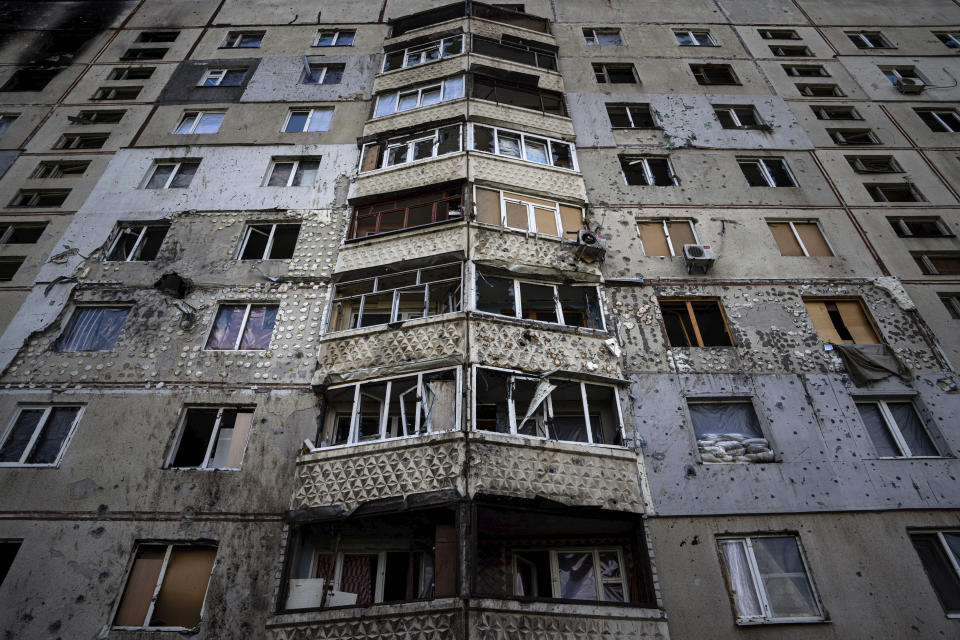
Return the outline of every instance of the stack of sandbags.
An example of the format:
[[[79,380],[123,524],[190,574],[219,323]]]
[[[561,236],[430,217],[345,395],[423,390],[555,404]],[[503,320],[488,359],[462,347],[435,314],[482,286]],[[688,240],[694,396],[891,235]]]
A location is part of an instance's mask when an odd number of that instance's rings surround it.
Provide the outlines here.
[[[743,434],[729,433],[727,434],[703,434],[698,440],[698,446],[703,462],[714,463],[745,462],[770,462],[774,461],[774,455],[767,439],[752,437]]]

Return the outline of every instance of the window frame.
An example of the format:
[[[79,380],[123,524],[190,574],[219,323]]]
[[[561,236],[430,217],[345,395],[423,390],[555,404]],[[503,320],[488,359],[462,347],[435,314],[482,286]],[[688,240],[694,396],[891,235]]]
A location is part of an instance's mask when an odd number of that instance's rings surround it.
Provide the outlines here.
[[[373,113],[371,119],[382,118],[436,105],[446,102],[464,98],[466,94],[466,75],[461,73],[456,75],[443,78],[426,83],[421,83],[376,94],[376,98],[373,102]],[[414,93],[417,95],[416,105],[407,109],[399,110],[401,96],[408,96]],[[431,90],[439,90],[439,100],[426,105],[422,104],[424,92]],[[452,95],[446,98],[448,87],[454,86],[459,83],[459,95]],[[388,99],[392,104],[389,111],[380,114],[381,102],[385,104]]]
[[[872,129],[867,128],[859,129],[847,129],[827,128],[826,131],[834,144],[846,146],[859,146],[878,145],[882,144]],[[866,136],[867,142],[850,141],[847,136]]]
[[[904,169],[897,163],[894,155],[878,155],[858,156],[854,155],[844,157],[855,173],[863,175],[897,173],[904,173]],[[886,159],[888,170],[870,169],[863,161],[879,162]]]
[[[319,30],[311,46],[316,47],[327,47],[354,46],[357,32],[357,29],[341,29],[323,29]],[[324,37],[324,34],[333,34],[333,41],[329,44],[320,44],[320,40]],[[344,44],[340,43],[341,39],[349,36],[349,42]]]
[[[550,596],[538,595],[536,599],[550,599],[568,603],[611,603],[630,604],[630,586],[629,582],[630,568],[624,561],[623,547],[618,546],[612,547],[605,546],[591,547],[576,546],[572,547],[559,546],[555,547],[514,547],[510,549],[511,561],[510,569],[513,580],[512,597],[535,599],[531,596],[516,594],[518,553],[533,552],[548,552],[551,575],[551,592]],[[566,553],[592,554],[594,581],[596,592],[595,600],[562,599],[562,586],[560,582],[558,555]],[[620,578],[603,578],[599,558],[599,553],[616,553]],[[620,584],[624,600],[607,600],[603,598],[603,589],[605,584]]]
[[[864,118],[856,110],[854,106],[840,105],[810,105],[811,109],[818,120],[823,120],[830,121],[834,120],[845,121],[862,121]],[[849,117],[830,117],[830,111],[848,110]]]
[[[474,297],[468,301],[467,308],[475,313],[498,318],[509,318],[516,320],[532,321],[565,327],[573,327],[581,330],[598,331],[606,333],[607,329],[600,291],[598,285],[584,285],[572,283],[567,284],[533,279],[487,274],[491,277],[512,281],[514,314],[513,316],[476,309],[476,289],[474,283]],[[562,308],[557,289],[558,286],[569,286],[580,289],[592,289],[596,297],[600,327],[581,327],[577,325],[569,325],[565,323]],[[523,284],[527,284],[542,287],[549,287],[553,288],[554,311],[557,321],[538,320],[523,317],[523,299],[521,288]],[[475,283],[477,279],[487,277],[474,267],[472,279]]]
[[[10,222],[0,223],[0,246],[27,244],[36,244],[48,225],[48,221],[26,222],[12,221]],[[37,240],[25,242],[11,242],[10,239],[18,229],[40,229]]]
[[[872,315],[869,308],[861,296],[840,296],[836,297],[810,296],[801,298],[809,323],[813,328],[813,332],[821,343],[840,344],[885,344],[884,336]],[[822,336],[814,318],[808,306],[809,303],[835,304],[839,302],[856,302],[860,313],[866,322],[866,326],[872,335],[874,342],[866,341],[858,342],[854,337],[842,316],[842,312],[837,311],[845,330],[852,335],[847,340],[839,335],[839,330],[834,320],[831,316],[831,327],[838,335],[840,343],[832,343]]]
[[[71,150],[87,150],[102,149],[110,136],[110,132],[105,133],[66,133],[62,134],[53,147],[54,149]],[[89,141],[99,141],[99,146],[89,147],[84,145]]]
[[[898,237],[905,238],[949,237],[953,237],[956,235],[951,232],[949,227],[943,219],[938,216],[895,216],[887,218],[888,222],[892,225]],[[933,223],[939,232],[935,234],[916,234],[906,225],[909,222]]]
[[[912,252],[911,256],[924,275],[933,276],[950,276],[959,274],[950,272],[942,273],[933,262],[931,258],[947,258],[960,260],[960,251],[924,251],[920,252]]]
[[[678,46],[697,47],[716,47],[720,46],[710,31],[701,29],[693,30],[674,29],[673,33]],[[685,43],[680,39],[685,36],[691,42]]]
[[[473,73],[469,96],[471,99],[491,102],[496,105],[531,111],[548,116],[570,118],[565,94],[537,86],[503,80],[481,74]],[[518,105],[506,100],[501,100],[500,95],[501,90],[510,91],[532,95],[536,95],[539,103],[539,108]],[[556,112],[547,108],[547,102],[545,98],[555,99],[559,108]],[[480,96],[481,86],[485,82],[492,91],[492,96]]]
[[[769,218],[765,220],[769,228],[770,224],[788,224],[794,239],[798,244],[804,255],[800,257],[837,257],[837,253],[824,232],[823,228],[819,219],[771,219]],[[830,256],[811,256],[806,246],[796,228],[796,224],[815,225],[822,239],[830,252]],[[790,256],[784,256],[781,250],[781,257],[792,257]]]
[[[319,61],[315,64],[311,64],[307,56],[303,56],[304,60],[304,70],[299,84],[310,85],[329,85],[340,84],[346,69],[346,64],[342,62],[331,62]],[[332,72],[335,73],[339,71],[340,75],[335,82],[326,82],[328,74]],[[315,82],[311,80],[316,70],[321,73]]]
[[[140,32],[135,42],[140,43],[170,43],[175,41],[179,35],[181,31],[144,31]]]
[[[12,201],[7,206],[10,208],[59,208],[63,207],[71,190],[67,189],[21,189],[16,192]],[[41,197],[62,196],[63,199],[58,204],[50,205],[40,203]]]
[[[122,66],[112,68],[106,79],[109,81],[134,80],[145,80],[150,79],[157,67],[139,66]]]
[[[828,70],[822,65],[809,64],[805,65],[799,64],[784,64],[782,67],[786,75],[792,77],[832,77]]]
[[[150,47],[130,47],[118,58],[122,61],[141,60],[162,60],[170,48]]]
[[[293,258],[269,258],[271,252],[272,252],[274,241],[278,227],[283,226],[298,227],[297,242],[299,242],[299,236],[302,229],[302,222],[258,222],[254,223],[248,223],[245,228],[241,242],[235,254],[235,260],[241,261],[246,260],[262,261],[267,260],[288,260]],[[256,227],[264,227],[270,225],[270,229],[267,242],[264,248],[264,253],[262,257],[256,257],[244,258],[243,256],[250,239]],[[295,256],[296,243],[294,245],[294,254]]]
[[[458,122],[398,137],[381,139],[366,143],[361,148],[358,173],[367,174],[382,170],[390,169],[433,160],[450,155],[464,152],[463,140],[464,136],[463,123]],[[440,131],[455,127],[459,130],[456,137],[458,149],[439,154],[440,141]],[[414,158],[415,147],[419,144],[432,139],[431,155],[420,158]],[[372,169],[363,169],[368,152],[379,147],[377,165]],[[405,161],[390,164],[391,150],[406,147]],[[396,141],[391,145],[391,140]]]
[[[683,257],[683,250],[682,245],[678,251],[673,245],[673,241],[669,231],[669,224],[686,223],[690,228],[692,236],[695,244],[702,244],[696,231],[695,223],[693,219],[676,218],[661,218],[649,219],[637,218],[635,223],[640,244],[643,255],[647,257]],[[639,224],[649,224],[653,223],[659,223],[663,231],[666,243],[670,254],[667,256],[660,256],[648,254],[643,244]]]
[[[500,60],[508,60],[515,63],[559,74],[556,52],[538,48],[539,43],[519,38],[514,41],[509,39],[504,40],[502,35],[500,40],[477,34],[472,34],[470,54],[491,57]],[[485,50],[488,46],[492,48],[508,49],[528,54],[531,58],[525,61],[506,55],[497,55],[495,51]],[[508,39],[510,34],[504,34]],[[479,41],[481,46],[476,46]],[[540,64],[542,60],[545,64]]]
[[[253,418],[256,413],[256,405],[188,405],[183,408],[178,421],[177,434],[163,467],[168,470],[207,471],[241,471],[243,459],[249,446],[254,424]],[[205,452],[203,462],[200,466],[173,466],[177,456],[185,434],[189,412],[195,409],[213,409],[217,409],[217,413],[212,431]],[[209,466],[213,461],[212,455],[215,447],[218,443],[224,411],[235,410],[239,413],[249,413],[251,417],[241,456],[241,466],[233,467],[221,467]]]
[[[621,29],[617,27],[583,27],[582,31],[586,46],[626,46],[626,42],[624,41]],[[609,43],[601,42],[598,34],[602,36],[616,35],[618,42]]]
[[[525,233],[534,233],[540,236],[564,239],[564,229],[562,221],[561,206],[579,209],[580,215],[581,227],[584,220],[583,206],[558,200],[549,200],[502,189],[481,185],[473,185],[473,192],[474,202],[476,202],[476,189],[485,189],[499,194],[500,216],[500,223],[498,228],[508,229]],[[548,209],[542,202],[554,202],[555,223],[560,235],[553,235],[540,230],[536,223],[536,214],[535,209]],[[526,209],[528,228],[523,230],[511,227],[507,224],[507,202],[523,205]],[[524,197],[541,201],[535,202],[520,199]],[[474,220],[478,224],[486,225],[487,223]]]
[[[956,49],[960,49],[960,32],[933,32],[933,35],[939,39],[943,44],[949,48]]]
[[[734,70],[732,65],[728,64],[706,63],[690,63],[689,67],[697,83],[702,86],[743,86]],[[722,70],[730,75],[730,81],[721,82],[709,81],[708,72],[712,70]]]
[[[814,57],[812,51],[806,45],[769,45],[769,49],[774,57],[780,57],[801,58]]]
[[[960,292],[937,292],[938,297],[944,305],[951,318],[955,320],[960,318]]]
[[[490,125],[475,123],[469,123],[468,132],[468,150],[474,152],[522,161],[535,165],[579,173],[579,167],[574,143],[555,138],[533,134],[526,133],[516,130]],[[546,150],[547,164],[527,159],[527,138],[535,138],[546,142]],[[494,152],[480,150],[475,147],[475,129],[479,126],[493,131]],[[519,146],[521,155],[519,158],[513,155],[501,153],[500,136],[501,132],[520,137]],[[572,168],[561,167],[554,164],[552,148],[553,144],[560,144],[566,146],[570,152]]]
[[[815,97],[819,98],[828,97],[847,97],[841,88],[837,84],[825,83],[800,83],[795,85],[799,93],[805,97]],[[829,91],[829,95],[823,95],[825,91]]]
[[[347,239],[357,241],[392,233],[399,233],[414,229],[450,222],[464,220],[464,194],[463,183],[448,188],[419,190],[407,197],[394,196],[388,199],[371,201],[353,207]],[[378,231],[362,236],[357,235],[359,228],[361,209],[366,211],[362,218],[376,218],[375,228],[379,228],[381,219],[384,214],[399,210],[404,211],[405,222],[409,217],[409,212],[412,207],[425,205],[429,202],[432,206],[430,223],[420,225],[406,226],[396,229],[385,231]],[[445,219],[437,220],[440,207],[444,206],[453,201],[459,201],[459,209],[447,210]],[[402,207],[396,206],[399,201],[407,199],[415,195],[421,198],[431,196],[430,201],[422,201]],[[395,204],[392,208],[375,211],[371,210],[378,205],[383,205],[389,202]],[[460,211],[460,216],[450,216],[451,211]],[[445,195],[456,190],[456,195]]]
[[[844,32],[850,41],[859,49],[893,49],[897,48],[879,31],[862,31]],[[878,43],[876,44],[869,39],[874,37]]]
[[[801,40],[801,37],[796,30],[788,29],[779,29],[759,28],[758,33],[763,40]]]
[[[75,124],[97,124],[101,123],[108,124],[115,124],[121,121],[126,112],[126,109],[94,109],[92,110],[81,110],[78,115],[73,117],[84,121],[80,123]],[[70,120],[70,115],[67,120]]]
[[[164,236],[158,249],[158,256],[170,227],[170,223],[145,223],[119,223],[117,229],[114,233],[114,237],[108,249],[103,255],[103,261],[116,263],[129,262],[147,262],[155,260],[157,256],[147,259],[141,259],[141,253],[145,239],[149,229],[154,229],[161,228],[165,229]],[[130,250],[129,254],[122,259],[110,259],[125,233],[129,230],[138,226],[142,226],[134,245]]]
[[[746,179],[746,174],[743,170],[742,165],[746,163],[756,163],[763,179],[768,183],[764,186],[772,188],[798,188],[799,184],[785,159],[781,157],[737,157],[736,160],[741,169]],[[778,161],[782,164],[783,170],[789,178],[792,184],[788,185],[778,185],[770,170],[767,166],[767,161]],[[747,180],[749,187],[757,186],[762,187],[765,185],[749,185],[749,180]]]
[[[913,108],[915,112],[931,131],[938,133],[960,133],[960,114],[954,109],[920,108]],[[926,114],[933,119],[938,126],[943,128],[941,130],[935,129],[921,114]],[[954,121],[953,125],[950,124],[942,117],[949,114]]]
[[[914,536],[935,534],[938,542],[940,552],[945,555],[955,578],[960,582],[960,561],[946,540],[944,534],[960,535],[960,530],[947,528],[935,530],[926,529],[908,530],[908,534],[911,539],[911,543],[918,555],[922,568],[944,611],[946,618],[951,619],[960,619],[960,610],[952,611],[948,610],[939,589],[935,583],[916,547]]]
[[[761,117],[754,104],[748,103],[746,104],[712,104],[715,115],[720,122],[722,128],[730,130],[765,130],[771,128],[769,124]],[[748,125],[743,124],[737,110],[749,110],[756,124]],[[734,127],[727,127],[723,126],[723,121],[719,116],[719,111],[726,111],[734,124]]]
[[[902,66],[877,66],[882,73],[893,86],[896,86],[897,82],[904,79],[911,80],[918,80],[925,85],[931,84],[924,75],[919,72],[915,66],[900,65]]]
[[[859,416],[859,405],[873,405],[877,406],[885,427],[892,440],[900,451],[900,455],[894,456],[877,456],[877,459],[888,460],[915,459],[936,459],[945,457],[941,452],[941,448],[930,431],[918,408],[911,398],[876,398],[866,396],[854,398],[854,402],[858,407]],[[937,451],[937,455],[914,455],[911,450],[896,420],[888,406],[888,402],[909,404],[920,424],[923,431],[933,448]],[[876,445],[864,423],[864,428],[872,445],[876,450]]]
[[[296,187],[315,188],[319,177],[321,156],[308,156],[304,157],[295,157],[291,158],[275,157],[271,158],[262,187]],[[317,163],[317,169],[313,184],[294,184],[298,172],[300,168],[301,163]],[[269,183],[277,166],[283,164],[293,164],[285,185],[270,185]]]
[[[679,178],[676,174],[670,161],[669,156],[651,155],[644,155],[636,156],[635,155],[618,155],[622,175],[627,186],[669,187],[672,186],[679,186],[680,182]],[[663,160],[666,164],[667,170],[672,183],[669,185],[661,185],[656,183],[656,177],[651,168],[650,160]],[[623,162],[627,162],[631,165],[639,164],[644,176],[645,184],[640,184],[630,183],[623,167]]]
[[[598,84],[640,84],[641,82],[638,73],[634,64],[629,62],[593,62],[591,65],[595,79]],[[615,81],[611,80],[609,69],[618,68],[624,70],[629,69],[633,78],[632,82]]]
[[[21,467],[59,467],[71,440],[76,431],[85,409],[85,404],[41,404],[25,403],[17,405],[16,410],[8,420],[4,429],[0,434],[0,446],[4,445],[13,432],[14,427],[24,410],[32,410],[43,409],[43,413],[21,455],[18,462],[0,462],[0,468]],[[71,409],[77,409],[77,413],[61,443],[55,460],[48,463],[30,463],[25,461],[33,451],[41,434],[47,425],[53,410],[58,408]]]
[[[671,349],[680,348],[686,349],[701,348],[730,348],[738,346],[733,333],[720,297],[657,297],[657,308],[661,317],[661,325],[667,347]],[[704,345],[702,336],[696,316],[692,306],[693,302],[715,302],[723,322],[724,331],[731,345]],[[688,320],[694,331],[694,336],[697,344],[683,345],[672,345],[665,323],[663,319],[664,315],[662,306],[663,302],[673,303],[684,302]]]
[[[208,110],[184,111],[176,126],[172,132],[175,135],[214,135],[218,133],[226,114],[226,109],[221,110]],[[202,119],[208,115],[221,115],[220,121],[218,122],[216,130],[208,133],[206,132],[196,133],[196,129],[200,126]],[[188,131],[179,131],[187,120],[192,116],[194,119]]]
[[[440,61],[467,53],[466,40],[466,34],[460,34],[449,36],[407,47],[392,50],[384,52],[384,58],[380,68],[380,73],[386,73]],[[389,57],[402,51],[402,61],[399,67],[388,68]],[[458,53],[446,54],[448,42],[460,40],[460,49]],[[434,59],[426,59],[424,54],[435,48],[437,49],[438,57]],[[419,54],[419,61],[410,63],[410,54]]]
[[[82,177],[91,163],[87,160],[50,160],[48,161],[40,161],[34,170],[30,175],[30,179],[66,179]],[[80,169],[79,173],[76,169]]]
[[[657,118],[655,112],[651,107],[649,103],[605,103],[608,119],[610,119],[612,130],[647,129],[661,129],[662,127]],[[611,108],[618,109],[623,109],[630,126],[618,126],[614,125],[611,115]],[[638,125],[631,110],[646,110],[652,123],[648,126]]]
[[[203,351],[210,352],[238,352],[261,353],[270,350],[270,345],[276,332],[279,317],[280,303],[269,301],[253,301],[239,302],[219,301],[213,314],[204,344]],[[263,349],[240,349],[248,324],[252,306],[277,307],[277,316],[275,316],[274,325],[267,346]],[[222,308],[245,306],[244,313],[233,349],[223,349],[207,348],[211,336],[216,327],[216,320]]]
[[[143,88],[142,86],[110,86],[106,87],[99,87],[90,98],[91,101],[133,101],[137,99]]]
[[[228,32],[218,48],[260,48],[266,32],[263,30],[255,31],[228,31]],[[246,45],[242,44],[244,38],[250,37],[258,37],[256,45]]]
[[[82,303],[74,305],[69,316],[63,324],[59,334],[52,344],[53,350],[57,353],[90,353],[111,352],[116,350],[117,343],[120,341],[133,308],[133,304],[111,303]],[[65,350],[61,348],[61,340],[67,336],[67,330],[71,328],[74,318],[87,311],[102,308],[117,310],[122,309],[126,311],[123,322],[114,339],[113,343],[106,349],[75,349]]]
[[[280,131],[282,133],[324,133],[329,131],[329,127],[332,122],[335,107],[312,107],[310,108],[293,108],[289,109],[286,117]],[[326,129],[313,131],[309,129],[314,117],[319,112],[330,112],[330,122]],[[288,127],[294,114],[302,113],[307,112],[307,118],[304,123],[304,128],[300,130],[290,131]]]
[[[174,188],[188,188],[195,177],[201,163],[199,160],[189,159],[173,159],[171,160],[155,160],[150,170],[143,181],[141,188],[152,190],[164,190]],[[184,165],[189,164],[197,165],[189,184],[183,187],[171,187],[172,182],[178,177]],[[162,187],[149,187],[148,185],[152,179],[159,167],[171,165],[174,167],[167,179]]]
[[[0,136],[7,132],[16,120],[20,117],[21,113],[6,112],[4,113],[0,113]]]
[[[206,70],[196,87],[242,87],[247,79],[248,67],[211,67]],[[243,72],[242,76],[237,84],[224,84],[224,80],[226,79],[229,72],[235,72],[238,71]],[[207,82],[211,80],[215,81],[210,84]]]
[[[875,202],[881,202],[901,204],[907,202],[928,202],[913,182],[904,182],[902,183],[864,183],[864,186]],[[891,200],[887,197],[885,189],[897,189],[906,188],[914,198],[913,200]],[[881,196],[879,200],[876,196]]]

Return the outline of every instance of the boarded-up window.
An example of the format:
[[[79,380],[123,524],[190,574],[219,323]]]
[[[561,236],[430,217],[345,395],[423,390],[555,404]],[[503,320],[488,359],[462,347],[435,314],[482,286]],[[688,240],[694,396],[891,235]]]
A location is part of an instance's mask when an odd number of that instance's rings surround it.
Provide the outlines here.
[[[648,256],[682,256],[684,244],[697,244],[692,222],[688,220],[680,220],[670,221],[659,220],[637,222],[644,254]]]
[[[782,256],[804,256],[813,257],[834,255],[816,222],[803,222],[784,221],[780,222],[767,222],[774,237]]]
[[[878,335],[859,301],[855,300],[804,300],[809,315],[821,340],[831,343],[840,344],[876,344],[881,343]]]

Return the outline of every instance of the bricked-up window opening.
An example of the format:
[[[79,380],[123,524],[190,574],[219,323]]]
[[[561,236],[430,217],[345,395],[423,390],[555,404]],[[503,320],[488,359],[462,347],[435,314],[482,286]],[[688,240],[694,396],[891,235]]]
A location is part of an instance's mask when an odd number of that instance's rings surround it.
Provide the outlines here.
[[[61,207],[71,190],[20,190],[8,206],[15,207],[50,208]]]
[[[774,461],[774,453],[761,428],[752,403],[748,401],[691,401],[688,405],[701,459],[704,463],[761,463]]]
[[[472,150],[515,158],[539,164],[578,171],[577,160],[572,144],[558,140],[531,135],[516,131],[471,124]]]
[[[540,378],[504,370],[476,367],[474,371],[474,429],[535,438],[571,442],[623,446],[622,420],[616,387],[560,378]]]
[[[592,66],[595,76],[597,82],[603,84],[635,84],[639,83],[639,79],[632,64],[604,63],[593,63]]]
[[[349,238],[359,238],[434,224],[463,218],[462,203],[462,186],[458,186],[442,190],[423,192],[355,207]]]
[[[186,160],[182,161],[158,161],[149,178],[144,185],[144,189],[156,189],[185,188],[189,187],[200,165],[200,160]]]
[[[326,412],[319,439],[321,447],[348,445],[410,437],[459,429],[460,420],[460,369],[445,369],[348,385],[331,386],[325,395]]]
[[[110,135],[109,133],[98,133],[96,134],[66,134],[62,135],[53,148],[58,149],[101,149]]]
[[[167,48],[130,48],[123,53],[120,57],[121,60],[158,60],[163,58],[168,50]]]
[[[645,103],[635,103],[615,104],[607,103],[606,107],[608,115],[612,128],[657,128],[657,124],[655,120],[649,104]]]
[[[113,624],[114,628],[151,628],[177,630],[191,629],[200,624],[207,587],[213,570],[217,547],[209,544],[139,544]]]
[[[811,105],[811,109],[819,120],[861,120],[863,119],[853,106]]]
[[[421,131],[408,135],[365,144],[362,151],[360,168],[361,172],[396,166],[458,152],[462,150],[462,125],[457,124],[437,129]]]
[[[813,54],[807,46],[796,46],[770,45],[770,50],[773,55],[777,57],[813,57]]]
[[[841,145],[876,145],[881,143],[875,135],[870,129],[826,129],[827,133],[836,144]]]
[[[168,463],[168,468],[221,469],[240,470],[251,427],[254,408],[216,407],[194,407],[186,409],[178,438]]]
[[[415,66],[461,54],[464,50],[464,35],[461,34],[405,48],[387,52],[385,56],[382,71],[385,72],[397,69]]]
[[[945,32],[943,33],[934,33],[935,36],[944,44],[948,47],[955,49],[960,48],[960,33],[956,32]]]
[[[155,67],[119,67],[113,69],[108,76],[108,80],[142,80],[149,79],[155,71]]]
[[[454,263],[340,283],[335,286],[331,311],[330,332],[381,325],[460,311],[462,302],[462,263]]]
[[[653,157],[619,156],[620,164],[627,185],[653,186],[676,186],[679,182],[668,159],[664,157]]]
[[[115,101],[126,100],[136,100],[143,87],[136,86],[132,87],[104,87],[97,89],[90,100],[104,101],[117,100]]]
[[[887,218],[893,229],[899,237],[952,237],[953,235],[941,218],[937,217],[893,217],[895,218]]]
[[[784,72],[789,76],[798,77],[828,77],[831,75],[823,66],[817,65],[783,65]]]
[[[3,135],[10,127],[13,123],[19,117],[20,113],[2,113],[0,116],[0,135]]]
[[[672,220],[638,221],[638,232],[640,237],[643,254],[647,256],[679,257],[683,255],[683,245],[688,244],[699,244],[693,222],[689,220]]]
[[[315,187],[319,171],[319,159],[287,159],[273,158],[266,186],[295,187]]]
[[[216,134],[225,116],[225,112],[221,111],[198,111],[196,112],[185,112],[179,124],[173,132],[175,134]]]
[[[929,253],[913,253],[912,255],[916,263],[925,275],[960,275],[960,252],[931,252]]]
[[[246,76],[248,68],[213,68],[208,69],[198,84],[198,86],[208,87],[221,86],[241,86]]]
[[[960,319],[960,292],[956,293],[939,293],[938,296],[946,308],[948,313],[952,319]]]
[[[458,75],[424,85],[420,85],[383,93],[377,95],[374,117],[378,117],[410,110],[464,97],[464,76]]]
[[[51,406],[28,406],[20,407],[0,440],[0,466],[16,466],[55,465],[59,463],[65,447],[77,425],[81,412],[81,406]]]
[[[835,84],[797,84],[796,86],[799,93],[804,96],[813,97],[842,97],[846,94]]]
[[[25,259],[25,257],[4,257],[0,259],[0,281],[11,281]]]
[[[477,270],[475,310],[511,317],[601,330],[605,329],[596,285],[561,285],[500,277]]]
[[[320,84],[327,85],[340,84],[342,80],[345,70],[345,64],[321,64],[319,60],[310,60],[308,59],[301,82],[304,84]]]
[[[583,211],[579,206],[498,190],[476,187],[476,200],[477,222],[526,232],[571,239],[583,228]]]
[[[354,44],[356,34],[356,30],[323,30],[319,32],[314,44],[317,47],[350,46]]]
[[[13,564],[22,542],[21,540],[0,540],[0,585],[1,587]]]
[[[433,510],[401,515],[394,514],[335,525],[305,525],[294,530],[294,548],[287,571],[288,578],[284,610],[325,608],[423,600],[454,595],[456,591],[457,535],[452,510]]]
[[[219,48],[258,48],[261,46],[265,31],[230,31]]]
[[[881,342],[877,332],[859,300],[827,300],[805,299],[804,303],[808,313],[821,340],[835,344],[877,344]]]
[[[74,311],[61,334],[56,341],[54,347],[57,352],[96,351],[109,350],[113,348],[130,310],[130,307],[86,306],[78,306]]]
[[[24,223],[0,224],[0,245],[17,244],[34,244],[40,239],[47,225],[47,222],[37,222],[35,223]]]
[[[960,116],[956,111],[951,109],[945,110],[915,109],[914,110],[923,122],[934,132],[960,132]]]
[[[659,300],[660,308],[670,347],[719,347],[732,346],[733,342],[719,301],[714,299],[700,299],[670,300]]]
[[[557,71],[557,58],[555,50],[551,50],[549,45],[504,34],[500,41],[482,36],[472,35],[472,53],[510,61],[552,71]]]
[[[35,170],[31,175],[31,178],[38,179],[51,179],[75,177],[83,175],[91,161],[46,161],[40,162]]]
[[[763,128],[765,125],[752,105],[714,105],[715,114],[724,129],[756,129]]]
[[[855,46],[860,49],[883,48],[896,48],[879,32],[860,31],[858,32],[847,32],[846,35]]]
[[[328,131],[331,123],[334,108],[326,108],[306,109],[302,110],[298,109],[290,111],[282,129],[283,132],[323,132]]]
[[[768,221],[768,225],[782,256],[791,257],[831,257],[835,255],[816,221]]]
[[[136,42],[147,43],[167,43],[174,42],[179,35],[179,31],[147,31],[145,32],[141,32],[136,41]]]
[[[846,156],[847,162],[856,173],[864,174],[875,173],[902,173],[903,169],[899,165],[892,156],[871,156]]]
[[[750,187],[796,187],[797,184],[785,161],[780,158],[738,158],[737,161]]]
[[[926,200],[913,183],[901,182],[899,183],[882,183],[864,184],[864,186],[875,202],[922,202]]]
[[[881,67],[881,70],[891,84],[896,85],[901,79],[917,80],[925,84],[930,84],[923,75],[918,72],[915,67]]]
[[[759,33],[762,39],[773,40],[797,40],[801,39],[798,33],[794,30],[776,29],[760,29]]]
[[[269,346],[278,311],[280,305],[260,304],[223,304],[219,306],[205,348],[209,350],[267,350]]]
[[[940,454],[912,403],[908,401],[878,400],[857,401],[857,408],[877,452],[881,458],[919,457],[938,457]]]
[[[274,223],[272,224],[257,224],[248,226],[237,254],[237,259],[246,260],[292,259],[301,227],[300,223]]]
[[[0,92],[31,92],[44,90],[48,84],[59,72],[61,68],[23,68],[15,71],[9,80],[0,88]]]
[[[562,93],[547,90],[528,85],[492,78],[480,75],[474,75],[471,90],[471,97],[475,99],[488,100],[499,104],[523,108],[559,116],[567,116],[566,104]]]
[[[582,28],[586,46],[615,46],[624,44],[619,28]]]
[[[924,569],[948,618],[960,618],[960,531],[927,531],[910,533],[911,541],[919,556]]]
[[[152,225],[121,225],[117,231],[113,241],[107,253],[106,260],[123,262],[138,261],[150,261],[156,259],[169,228],[169,224],[156,224]]]
[[[736,77],[730,65],[721,65],[691,64],[690,67],[693,74],[698,83],[702,85],[739,85],[741,84]]]
[[[85,110],[79,112],[78,116],[74,117],[68,116],[68,120],[73,124],[116,123],[120,122],[126,110]]]
[[[755,624],[759,622],[785,623],[823,620],[824,616],[802,552],[797,536],[772,536],[721,538],[717,540],[728,588],[738,624]]]
[[[673,31],[679,46],[719,46],[709,31],[703,30],[697,31]]]

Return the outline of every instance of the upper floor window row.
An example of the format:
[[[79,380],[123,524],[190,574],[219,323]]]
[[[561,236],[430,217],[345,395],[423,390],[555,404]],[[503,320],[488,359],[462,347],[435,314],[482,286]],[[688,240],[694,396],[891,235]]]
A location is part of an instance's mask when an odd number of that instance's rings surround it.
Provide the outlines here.
[[[496,128],[474,124],[471,128],[471,149],[478,151],[525,160],[529,162],[578,171],[579,169],[573,145],[567,142],[500,128]]]
[[[457,152],[462,150],[462,126],[458,124],[420,132],[400,137],[365,144],[362,150],[360,172],[395,166]]]
[[[464,53],[464,34],[457,35],[385,53],[382,71],[386,71],[415,66]]]
[[[464,97],[464,76],[459,75],[431,83],[379,94],[377,97],[374,118]]]

